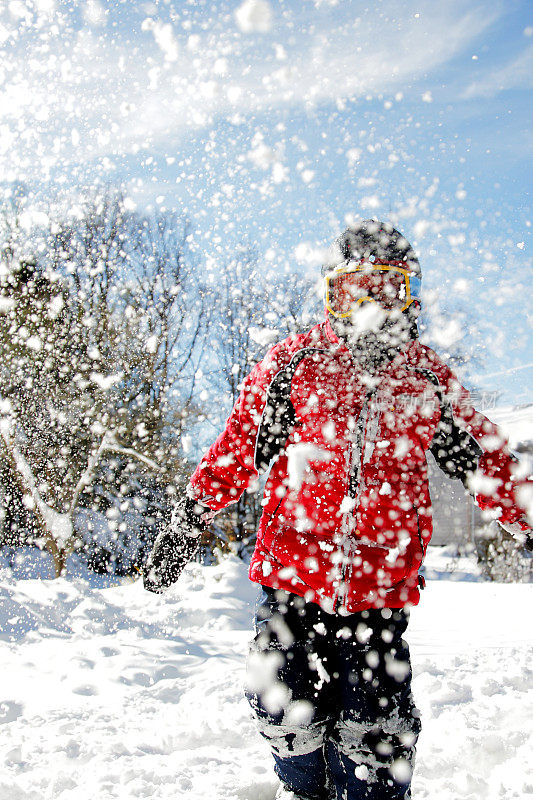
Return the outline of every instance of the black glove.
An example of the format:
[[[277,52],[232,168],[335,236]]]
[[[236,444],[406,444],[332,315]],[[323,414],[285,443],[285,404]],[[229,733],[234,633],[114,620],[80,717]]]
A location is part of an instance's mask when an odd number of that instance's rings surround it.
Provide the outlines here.
[[[201,515],[210,510],[207,507],[187,497],[176,504],[173,510],[170,523],[157,535],[151,552],[144,567],[143,574],[143,583],[145,590],[159,594],[176,582],[187,563],[191,560],[199,549],[201,533],[206,529],[207,523],[203,520]]]

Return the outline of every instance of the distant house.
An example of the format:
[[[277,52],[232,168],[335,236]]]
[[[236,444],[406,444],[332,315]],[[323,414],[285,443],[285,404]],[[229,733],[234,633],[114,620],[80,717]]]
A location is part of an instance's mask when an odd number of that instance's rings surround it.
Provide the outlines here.
[[[428,454],[428,461],[430,492],[433,505],[434,531],[431,544],[441,545],[457,542],[472,541],[475,531],[483,526],[482,514],[459,480],[451,480],[438,468],[431,454]],[[502,429],[509,439],[511,450],[521,460],[525,459],[533,464],[533,403],[515,408],[505,408],[486,410],[485,414]]]

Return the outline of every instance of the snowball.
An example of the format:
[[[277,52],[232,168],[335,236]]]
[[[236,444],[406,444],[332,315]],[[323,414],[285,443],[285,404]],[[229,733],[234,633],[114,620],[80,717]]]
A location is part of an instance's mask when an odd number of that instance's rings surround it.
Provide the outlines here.
[[[372,634],[373,630],[368,626],[364,623],[358,623],[355,634],[357,641],[361,644],[366,644],[369,640]]]
[[[171,24],[153,20],[152,18],[146,18],[140,27],[144,31],[151,31],[154,37],[156,43],[164,55],[165,60],[169,62],[173,62],[177,60],[178,54],[178,47]]]
[[[32,336],[27,339],[25,343],[28,348],[36,352],[40,351],[42,348],[42,343],[41,339],[37,336]]]
[[[406,783],[410,781],[412,773],[412,769],[411,766],[407,760],[403,758],[399,758],[394,761],[390,768],[391,774],[396,781],[400,783]]]
[[[262,563],[262,572],[264,576],[267,576],[271,574],[272,570],[272,566],[270,562],[264,561]]]
[[[319,680],[317,688],[319,688],[325,683],[330,683],[331,678],[322,661],[318,654],[314,653],[309,653],[308,658],[310,668],[316,670]]]
[[[104,375],[93,371],[90,375],[90,379],[96,384],[103,390],[107,390],[117,383],[121,380],[123,376],[123,372],[118,373],[109,375]]]
[[[271,344],[279,338],[279,331],[264,327],[262,328],[252,326],[249,330],[251,339],[262,347],[265,347]]]
[[[315,573],[319,571],[319,564],[316,558],[312,557],[307,557],[304,562],[304,565],[309,573]]]
[[[0,299],[0,313],[6,313],[15,307],[15,301],[11,298],[6,297],[2,296]]]
[[[254,140],[253,145],[253,149],[248,152],[247,157],[258,168],[265,170],[275,163],[278,156],[274,150],[263,142],[258,140]]]
[[[299,490],[303,481],[304,474],[309,468],[309,461],[313,460],[330,461],[332,457],[330,453],[322,449],[311,443],[299,443],[291,445],[287,448],[288,470],[288,480],[289,488],[295,491]]]
[[[356,505],[356,500],[346,495],[343,499],[339,508],[340,513],[343,514],[352,512]]]
[[[30,232],[35,227],[46,227],[49,223],[49,218],[47,214],[33,209],[34,210],[21,212],[19,216],[19,223],[23,230]]]
[[[452,247],[460,247],[465,244],[466,238],[463,233],[458,233],[456,234],[451,234],[447,237],[449,242]]]
[[[366,654],[365,659],[368,665],[372,669],[376,669],[379,664],[379,656],[376,650],[371,650]]]
[[[302,242],[294,249],[294,255],[297,261],[311,267],[319,266],[324,262],[327,257],[327,248],[317,248],[306,242]]]
[[[91,25],[98,26],[105,24],[105,11],[102,5],[96,0],[88,0],[83,10],[83,15],[87,23]]]
[[[401,683],[406,678],[409,673],[410,669],[408,662],[397,660],[392,656],[388,655],[388,658],[386,655],[386,671],[388,675],[394,678],[397,682]]]
[[[280,162],[273,163],[272,172],[272,179],[273,183],[278,184],[288,180],[288,168],[283,166]]]
[[[360,305],[357,315],[352,316],[352,325],[354,336],[358,336],[369,331],[377,331],[386,319],[386,313],[378,303],[371,302],[367,302]]]
[[[418,220],[413,226],[413,231],[416,238],[417,239],[423,238],[430,224],[427,220]]]
[[[518,502],[525,508],[530,522],[533,524],[533,487],[530,483],[515,489]]]
[[[316,632],[321,635],[326,635],[327,631],[326,627],[323,622],[320,622],[315,624],[314,623],[313,627]]]
[[[348,161],[349,166],[352,167],[358,162],[360,161],[362,154],[362,150],[359,148],[351,148],[345,154]]]
[[[264,691],[261,696],[262,702],[269,713],[273,715],[279,714],[288,704],[290,695],[288,689],[285,684],[278,682]]]
[[[344,627],[340,629],[339,629],[336,634],[336,638],[341,638],[345,640],[346,640],[352,637],[352,630],[348,627]]]
[[[241,87],[237,86],[228,86],[226,92],[228,99],[231,104],[237,104],[240,100],[242,95],[242,91]]]
[[[380,201],[378,195],[370,195],[361,198],[360,204],[363,209],[369,209],[374,210],[380,207]]]
[[[305,726],[311,723],[315,712],[314,706],[310,701],[304,700],[299,700],[292,702],[287,710],[284,721],[285,723],[300,726]]]
[[[326,441],[331,441],[331,442],[335,441],[336,435],[336,429],[333,420],[330,420],[322,425],[322,433]]]
[[[235,12],[235,18],[237,25],[242,32],[247,33],[256,32],[263,33],[270,32],[272,25],[272,10],[270,4],[267,0],[246,0],[242,4]]]
[[[451,319],[448,323],[433,327],[431,333],[436,343],[443,348],[449,348],[458,341],[462,339],[464,334],[460,322],[456,319]]]
[[[469,281],[463,278],[460,278],[455,281],[453,285],[453,289],[456,293],[461,294],[468,294],[471,290],[471,285]]]
[[[478,472],[469,476],[467,481],[469,490],[475,494],[481,494],[487,496],[491,496],[502,483],[500,479],[483,475]]]
[[[146,342],[146,350],[148,353],[152,353],[152,354],[157,352],[158,342],[158,338],[156,335],[149,337]]]
[[[50,319],[56,319],[65,305],[62,295],[57,295],[48,302],[47,309],[47,314]]]
[[[149,434],[149,431],[143,421],[136,426],[136,432],[139,438],[142,439],[146,438]]]

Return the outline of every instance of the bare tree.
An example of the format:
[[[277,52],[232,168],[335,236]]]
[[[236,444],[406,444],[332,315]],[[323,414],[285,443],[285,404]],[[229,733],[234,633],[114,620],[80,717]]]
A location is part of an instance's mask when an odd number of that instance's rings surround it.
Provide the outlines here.
[[[33,511],[42,543],[52,553],[57,575],[64,570],[66,558],[76,545],[73,517],[82,496],[86,498],[105,465],[114,467],[114,490],[120,503],[141,471],[155,477],[162,487],[174,480],[180,465],[179,435],[193,405],[195,359],[200,358],[204,322],[194,290],[193,265],[188,259],[186,224],[177,217],[141,218],[126,211],[120,194],[105,194],[86,201],[74,216],[55,219],[48,232],[35,231],[22,248],[20,230],[12,209],[4,214],[8,245],[2,255],[4,267],[0,290],[3,314],[0,320],[0,386],[2,405],[1,449],[7,469]],[[21,261],[21,252],[34,246],[34,261]]]

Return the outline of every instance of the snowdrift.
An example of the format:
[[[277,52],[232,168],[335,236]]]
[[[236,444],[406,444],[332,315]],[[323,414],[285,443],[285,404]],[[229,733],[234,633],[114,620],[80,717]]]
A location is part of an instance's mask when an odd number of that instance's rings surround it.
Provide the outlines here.
[[[140,582],[99,589],[82,580],[37,581],[2,578],[0,585],[0,624],[2,684],[0,699],[0,797],[10,800],[96,800],[139,798],[170,800],[184,796],[193,800],[273,800],[277,784],[267,748],[256,732],[242,690],[247,647],[250,638],[257,587],[247,581],[245,564],[231,556],[216,566],[190,565],[175,588],[161,598],[144,592]],[[509,585],[452,580],[440,574],[440,580],[429,580],[420,606],[413,611],[408,636],[413,657],[415,698],[423,714],[423,726],[412,792],[417,800],[505,800],[533,796],[531,709],[531,584]]]

